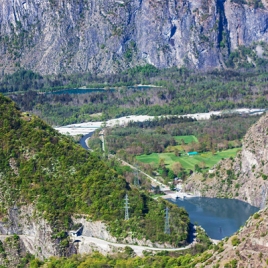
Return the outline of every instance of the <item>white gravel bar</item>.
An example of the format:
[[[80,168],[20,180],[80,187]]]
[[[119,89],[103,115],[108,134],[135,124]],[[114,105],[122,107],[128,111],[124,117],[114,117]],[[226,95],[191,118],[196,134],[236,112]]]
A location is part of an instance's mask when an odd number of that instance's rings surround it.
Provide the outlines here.
[[[77,135],[84,135],[93,132],[97,129],[101,128],[105,124],[110,127],[117,126],[123,126],[131,121],[136,122],[140,122],[152,120],[157,117],[167,117],[172,116],[185,117],[189,117],[193,118],[197,120],[206,120],[210,119],[211,115],[218,115],[231,113],[248,114],[261,114],[265,112],[265,109],[258,109],[240,108],[242,109],[229,110],[217,111],[213,111],[206,113],[200,113],[181,115],[167,115],[159,116],[137,115],[132,115],[118,118],[109,120],[105,122],[88,122],[68,125],[54,128],[60,132],[60,133],[70,135],[72,136]]]

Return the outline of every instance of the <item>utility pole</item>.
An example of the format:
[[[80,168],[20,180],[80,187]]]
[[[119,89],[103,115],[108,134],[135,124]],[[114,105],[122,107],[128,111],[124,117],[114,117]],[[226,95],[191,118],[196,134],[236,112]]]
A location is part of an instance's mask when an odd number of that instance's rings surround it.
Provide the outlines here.
[[[125,200],[125,208],[124,206],[125,210],[125,220],[129,220],[129,210],[128,212],[129,207],[128,196],[127,193],[124,200]]]
[[[169,218],[169,211],[168,207],[166,207],[165,212],[166,213],[165,216],[165,228],[164,233],[166,234],[170,234]]]

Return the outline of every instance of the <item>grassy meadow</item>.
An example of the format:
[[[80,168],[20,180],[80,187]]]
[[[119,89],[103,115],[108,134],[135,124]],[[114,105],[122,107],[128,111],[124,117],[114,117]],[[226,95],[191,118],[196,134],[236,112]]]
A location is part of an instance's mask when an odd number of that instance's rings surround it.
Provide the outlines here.
[[[239,148],[232,148],[234,149],[223,150],[225,151],[216,152],[214,155],[210,152],[201,153],[197,155],[193,156],[189,156],[185,154],[177,157],[174,153],[155,153],[148,155],[141,155],[136,157],[138,161],[142,162],[143,163],[150,163],[159,164],[160,158],[164,159],[165,164],[167,168],[171,167],[173,163],[178,162],[180,162],[183,168],[187,170],[194,170],[194,166],[203,162],[205,163],[206,168],[211,168],[223,158],[235,157],[237,153],[237,151],[241,149]]]
[[[198,139],[193,135],[189,135],[185,136],[174,136],[174,138],[179,145],[181,142],[182,139],[186,145],[187,144],[188,144],[192,142],[198,142]]]

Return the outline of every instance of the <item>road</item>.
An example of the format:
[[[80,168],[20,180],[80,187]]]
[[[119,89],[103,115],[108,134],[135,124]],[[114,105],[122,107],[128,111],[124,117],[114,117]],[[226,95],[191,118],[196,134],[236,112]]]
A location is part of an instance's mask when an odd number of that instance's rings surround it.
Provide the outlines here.
[[[70,238],[74,241],[72,242],[77,242],[81,245],[81,249],[90,247],[93,244],[102,251],[106,252],[110,252],[115,248],[119,249],[119,251],[121,247],[123,250],[126,246],[131,247],[138,256],[143,256],[143,252],[144,250],[149,251],[164,251],[162,250],[169,251],[180,251],[188,249],[195,245],[195,241],[185,247],[177,248],[160,248],[144,246],[126,244],[110,242],[94,237],[83,236],[79,236],[77,237],[72,237]],[[33,236],[23,235],[19,235],[20,238],[26,243],[27,247],[27,248],[31,248],[35,241],[35,237]],[[9,237],[13,237],[15,235],[0,235],[0,240],[4,241],[5,239]],[[32,250],[31,254],[34,254],[34,250]]]
[[[132,248],[138,256],[142,256],[144,250],[149,251],[161,251],[165,250],[166,251],[180,251],[188,249],[192,247],[195,243],[195,241],[188,245],[189,246],[178,248],[160,248],[144,246],[126,244],[110,242],[97,238],[93,237],[83,236],[79,236],[75,238],[75,241],[81,243],[83,246],[92,244],[93,243],[103,250],[103,251],[107,251],[111,250],[111,247],[122,248],[126,247],[127,246]]]

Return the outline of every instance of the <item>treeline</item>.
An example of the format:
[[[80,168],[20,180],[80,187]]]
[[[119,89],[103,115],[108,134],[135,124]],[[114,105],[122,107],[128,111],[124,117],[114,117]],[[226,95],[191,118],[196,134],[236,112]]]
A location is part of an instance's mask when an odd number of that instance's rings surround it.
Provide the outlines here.
[[[128,127],[131,127],[136,128],[134,127],[143,128],[149,128],[160,127],[164,127],[167,125],[174,124],[178,124],[186,122],[192,122],[196,121],[196,119],[189,117],[168,116],[162,116],[161,118],[157,117],[152,120],[145,121],[141,122],[136,122],[132,121],[128,123]]]
[[[131,128],[123,129],[117,128],[119,129],[107,129],[106,140],[109,152],[114,154],[118,152],[119,150],[123,151],[124,150],[126,154],[132,155],[149,154],[155,152],[159,153],[164,152],[165,148],[176,145],[174,138],[170,135],[163,135],[162,131],[147,130],[145,131],[138,130],[137,128]]]
[[[4,93],[22,91],[34,90],[49,91],[47,92],[60,90],[66,88],[76,88],[80,87],[85,86],[89,88],[120,87],[125,86],[131,86],[135,84],[139,84],[142,82],[146,82],[145,80],[155,76],[160,72],[157,68],[149,64],[144,66],[138,66],[125,71],[119,74],[101,76],[98,74],[88,73],[68,74],[46,75],[41,75],[30,70],[27,70],[22,68],[12,74],[5,74],[2,78],[0,82],[0,93]]]

